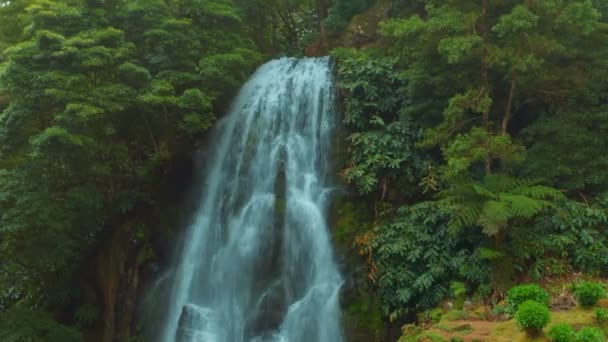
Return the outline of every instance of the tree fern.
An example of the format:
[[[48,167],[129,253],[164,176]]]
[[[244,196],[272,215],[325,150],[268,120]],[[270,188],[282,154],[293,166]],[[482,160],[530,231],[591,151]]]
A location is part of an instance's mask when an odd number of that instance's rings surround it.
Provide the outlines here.
[[[442,203],[453,213],[449,226],[454,230],[459,230],[465,227],[476,226],[481,227],[486,235],[493,236],[497,234],[502,230],[507,228],[512,221],[519,219],[531,219],[554,202],[564,198],[563,194],[556,189],[538,184],[540,181],[536,179],[518,179],[503,174],[487,175],[482,181],[468,180],[459,182],[439,194]]]

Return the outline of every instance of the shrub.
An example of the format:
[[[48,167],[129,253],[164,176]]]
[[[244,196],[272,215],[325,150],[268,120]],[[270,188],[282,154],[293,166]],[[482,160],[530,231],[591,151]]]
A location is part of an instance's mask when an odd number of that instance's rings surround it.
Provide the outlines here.
[[[507,313],[511,315],[515,314],[518,310],[519,305],[528,300],[532,300],[542,304],[548,305],[550,301],[550,296],[547,291],[536,284],[525,284],[523,285],[515,286],[508,291],[507,298]]]
[[[592,327],[588,327],[583,329],[578,333],[576,338],[576,342],[605,342],[606,338],[604,334],[599,328]]]
[[[393,317],[402,317],[412,308],[416,308],[420,311],[436,307],[441,301],[449,295],[449,280],[458,277],[459,268],[469,261],[466,250],[459,243],[459,238],[444,229],[447,219],[445,212],[435,203],[420,203],[411,207],[403,208],[397,211],[395,217],[389,219],[375,228],[373,237],[369,243],[370,253],[374,254],[374,262],[377,266],[378,292],[383,303],[383,309]],[[408,254],[408,258],[403,258],[403,251],[417,251]]]
[[[430,318],[433,323],[435,323],[435,324],[440,322],[443,315],[443,310],[439,308],[436,308],[430,311]]]
[[[550,321],[550,312],[548,307],[544,303],[540,303],[533,300],[528,300],[520,304],[516,314],[516,319],[519,325],[527,332],[529,336],[537,336],[542,330]]]
[[[596,320],[598,324],[602,324],[608,322],[608,310],[603,308],[597,308],[595,311]]]
[[[550,337],[552,342],[574,342],[576,339],[576,333],[572,326],[568,324],[564,323],[560,323],[551,328],[549,332]]]
[[[599,300],[605,296],[606,292],[604,285],[600,283],[590,282],[584,282],[584,283],[577,285],[575,289],[575,295],[580,305],[584,307],[590,307],[596,304]]]

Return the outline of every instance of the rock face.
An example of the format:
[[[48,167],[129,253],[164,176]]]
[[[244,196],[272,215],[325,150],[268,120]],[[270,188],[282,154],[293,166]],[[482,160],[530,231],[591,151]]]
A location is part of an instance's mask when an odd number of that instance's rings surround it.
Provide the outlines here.
[[[287,310],[287,304],[285,301],[284,287],[279,283],[269,288],[267,292],[261,297],[256,309],[257,314],[246,323],[245,334],[250,337],[259,336],[271,333],[279,329]]]
[[[380,22],[388,19],[390,11],[392,7],[392,0],[377,0],[375,4],[366,11],[353,17],[349,25],[346,30],[342,35],[340,42],[342,46],[356,47],[358,48],[365,47],[376,44],[379,38],[378,31]]]
[[[193,304],[187,304],[183,307],[179,322],[176,337],[176,342],[213,342],[218,341],[218,337],[211,332],[216,330],[217,321],[214,312],[210,309],[197,306]]]
[[[327,55],[331,49],[338,47],[343,47],[364,48],[378,45],[380,38],[378,31],[380,23],[389,18],[389,14],[393,6],[393,0],[378,0],[369,9],[353,17],[348,26],[342,33],[335,35],[328,35],[324,42],[321,38],[316,42],[310,45],[305,51],[305,55],[310,57]]]
[[[101,321],[91,334],[87,341],[102,342],[127,341],[132,334],[133,320],[137,302],[137,295],[140,283],[139,266],[137,262],[137,256],[139,249],[138,243],[132,237],[128,231],[118,229],[106,243],[104,248],[101,248],[96,260],[97,286],[99,293],[98,301],[103,303],[103,313]]]

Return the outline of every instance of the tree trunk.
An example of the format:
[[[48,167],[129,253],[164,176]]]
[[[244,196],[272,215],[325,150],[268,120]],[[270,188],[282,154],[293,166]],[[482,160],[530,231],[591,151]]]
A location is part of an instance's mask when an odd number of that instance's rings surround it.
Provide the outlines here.
[[[487,95],[490,96],[489,74],[488,53],[486,47],[482,47],[481,66],[481,75],[484,89]],[[482,5],[480,23],[480,32],[485,42],[487,35],[488,28],[486,22],[487,18],[488,6],[488,0],[482,0]],[[484,110],[482,119],[483,129],[489,132],[490,109],[489,107]],[[485,174],[492,174],[492,162],[490,157],[486,156],[484,162]]]
[[[512,111],[514,96],[516,90],[517,80],[517,76],[514,72],[511,79],[511,85],[508,98],[505,114],[502,121],[501,128],[501,134],[507,134],[509,124],[513,115]]]

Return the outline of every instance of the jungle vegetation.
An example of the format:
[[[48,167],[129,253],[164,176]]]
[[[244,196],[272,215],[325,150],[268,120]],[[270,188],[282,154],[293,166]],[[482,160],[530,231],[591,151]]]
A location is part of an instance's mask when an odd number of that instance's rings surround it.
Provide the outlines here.
[[[309,46],[334,56],[346,136],[345,162],[340,171],[356,220],[349,220],[350,243],[360,250],[370,294],[378,299],[384,321],[404,321],[423,310],[434,308],[456,292],[488,302],[502,300],[513,285],[530,280],[537,282],[578,272],[597,278],[608,278],[608,33],[608,7],[604,0],[378,0],[391,5],[371,45],[357,49],[338,39],[353,18],[377,2],[367,0],[0,0],[0,341],[81,341],[101,318],[105,303],[92,294],[95,282],[91,269],[96,254],[117,231],[137,250],[137,267],[160,256],[154,250],[154,239],[175,235],[178,197],[174,191],[177,163],[194,152],[229,104],[234,94],[255,68],[268,59],[287,55],[302,56]]]

